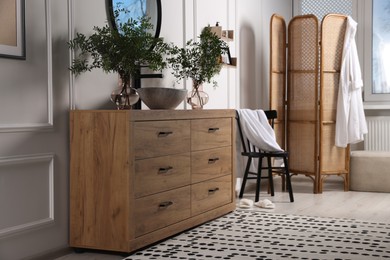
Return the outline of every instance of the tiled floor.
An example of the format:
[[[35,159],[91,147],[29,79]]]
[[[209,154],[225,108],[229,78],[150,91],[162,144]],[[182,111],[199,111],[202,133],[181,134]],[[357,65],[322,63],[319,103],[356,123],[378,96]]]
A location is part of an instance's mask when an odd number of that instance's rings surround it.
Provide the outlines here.
[[[373,222],[383,222],[390,223],[390,193],[348,192],[343,192],[343,184],[340,177],[330,177],[325,180],[322,194],[313,194],[312,182],[309,178],[298,176],[293,176],[292,183],[294,192],[295,202],[290,204],[289,200],[288,193],[281,191],[280,181],[276,177],[275,186],[276,191],[274,198],[266,193],[267,188],[262,186],[261,199],[268,198],[276,205],[275,209],[269,210],[270,212],[311,216],[345,218],[352,218],[362,220],[367,220]],[[58,260],[111,260],[124,259],[123,255],[108,254],[87,252],[80,254],[71,254],[55,259]],[[254,199],[254,184],[250,183],[244,195],[245,198]],[[252,210],[265,210],[256,207]]]

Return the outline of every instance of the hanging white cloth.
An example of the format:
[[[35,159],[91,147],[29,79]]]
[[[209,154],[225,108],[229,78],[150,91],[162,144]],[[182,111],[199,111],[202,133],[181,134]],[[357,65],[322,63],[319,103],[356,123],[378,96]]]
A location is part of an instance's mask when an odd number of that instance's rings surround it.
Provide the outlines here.
[[[276,141],[275,134],[274,130],[269,123],[267,118],[263,110],[239,109],[238,112],[240,117],[241,127],[243,132],[244,138],[246,138],[254,145],[258,148],[264,151],[283,151]]]
[[[345,147],[349,144],[356,143],[364,140],[364,134],[367,133],[367,126],[364,111],[362,97],[362,88],[363,84],[355,39],[357,24],[351,17],[347,17],[347,22],[343,48],[340,76],[339,88],[337,104],[336,124],[335,143],[337,147]]]

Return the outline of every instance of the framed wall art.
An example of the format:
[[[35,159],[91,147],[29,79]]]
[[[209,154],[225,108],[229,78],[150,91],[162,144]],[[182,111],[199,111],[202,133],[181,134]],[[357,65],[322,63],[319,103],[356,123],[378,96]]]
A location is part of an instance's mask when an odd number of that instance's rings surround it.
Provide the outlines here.
[[[227,48],[224,50],[226,51],[222,56],[222,61],[223,63],[228,65],[232,65],[232,60],[230,52],[230,50],[231,49]]]
[[[0,58],[6,58],[25,59],[26,55],[25,46],[25,0],[1,0],[0,3]]]

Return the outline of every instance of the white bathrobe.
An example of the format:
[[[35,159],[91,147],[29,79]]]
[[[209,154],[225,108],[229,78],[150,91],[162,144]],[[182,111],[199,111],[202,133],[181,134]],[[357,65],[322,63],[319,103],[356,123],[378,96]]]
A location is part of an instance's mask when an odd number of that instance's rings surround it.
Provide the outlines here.
[[[344,41],[340,77],[337,105],[335,142],[336,146],[341,147],[345,147],[349,144],[356,143],[364,140],[364,134],[367,133],[367,128],[362,99],[362,88],[363,84],[355,39],[357,24],[351,17],[348,17]]]

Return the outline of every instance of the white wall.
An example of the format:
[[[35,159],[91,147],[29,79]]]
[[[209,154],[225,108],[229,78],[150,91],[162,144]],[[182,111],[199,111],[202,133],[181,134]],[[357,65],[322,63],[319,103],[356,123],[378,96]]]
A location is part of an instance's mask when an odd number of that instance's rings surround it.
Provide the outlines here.
[[[162,1],[162,24],[160,36],[167,42],[172,42],[182,47],[186,41],[190,39],[196,39],[204,26],[213,25],[218,22],[226,29],[235,29],[235,10],[236,0],[216,0],[212,1],[204,0],[171,0],[167,1]],[[110,94],[117,84],[117,75],[113,74],[105,74],[98,70],[82,74],[74,79],[73,90],[74,108],[81,109],[115,108],[108,99]],[[88,34],[94,25],[103,26],[106,20],[105,15],[105,0],[85,0],[83,1],[73,1],[73,14],[74,28],[72,31]],[[235,84],[237,71],[234,69],[223,68],[220,74],[214,78],[218,83],[218,87],[214,89],[211,84],[205,84],[204,89],[210,96],[210,101],[204,108],[233,108],[236,104],[233,96],[229,95],[237,88]],[[164,79],[142,79],[141,83],[143,87],[153,87],[157,86],[182,88],[191,89],[191,83],[189,80],[178,83],[168,69],[163,71]],[[85,16],[85,9],[93,3],[94,7],[94,16]],[[230,47],[233,55],[235,55],[235,48],[234,43],[230,43]],[[184,104],[178,108],[186,108],[186,104]]]
[[[287,24],[292,16],[292,1],[280,0],[245,0],[237,2],[236,13],[236,23],[238,54],[239,72],[236,93],[236,108],[249,108],[254,109],[258,108],[265,109],[269,109],[269,49],[270,39],[269,34],[271,14],[277,13],[285,18]],[[237,152],[236,161],[236,169],[237,177],[241,178],[243,174],[246,160]],[[237,137],[236,144],[240,148],[240,141]],[[237,186],[241,185],[240,179],[237,179]]]
[[[210,84],[206,84],[205,90],[210,96],[210,101],[204,108],[234,108],[238,107],[257,108],[268,108],[268,101],[269,25],[270,18],[273,13],[277,13],[285,17],[288,23],[292,13],[292,1],[280,0],[247,0],[243,1],[231,0],[216,0],[212,1],[202,0],[171,0],[162,2],[162,21],[161,36],[168,42],[172,42],[181,46],[189,39],[198,37],[203,26],[212,25],[218,22],[225,28],[235,30],[235,41],[229,43],[232,56],[238,56],[238,68],[223,68],[220,74],[215,77],[218,83],[218,87],[214,89]],[[117,76],[112,74],[108,75],[97,70],[83,74],[74,80],[74,108],[81,109],[114,108],[109,99],[110,92],[116,88]],[[86,33],[95,25],[105,25],[105,0],[99,0],[93,1],[95,8],[95,16],[85,16],[84,10],[92,0],[74,1],[74,17],[75,31]],[[177,83],[169,70],[164,70],[164,79],[142,80],[142,87],[159,86],[184,88],[191,89],[191,81]],[[185,105],[178,108],[186,108]]]
[[[103,26],[106,20],[105,0],[26,0],[26,29],[27,61],[0,58],[0,243],[0,258],[9,260],[36,257],[67,247],[68,243],[68,188],[69,154],[68,112],[69,108],[86,109],[114,108],[109,99],[110,92],[117,86],[117,75],[104,73],[98,70],[73,78],[67,69],[71,55],[66,44],[70,36],[77,32],[89,33],[94,25]],[[269,19],[272,13],[276,12],[285,16],[287,21],[291,13],[291,1],[279,0],[162,0],[163,18],[161,33],[165,40],[179,45],[191,38],[196,37],[204,26],[218,22],[225,28],[235,30],[236,40],[230,44],[232,55],[238,57],[238,67],[234,69],[224,68],[216,79],[220,85],[215,90],[207,84],[204,89],[210,94],[210,102],[205,108],[267,107],[268,97],[268,37]],[[165,77],[161,80],[143,80],[143,86],[171,86],[175,80],[168,71],[164,71]],[[183,82],[178,86],[190,89],[190,82]]]
[[[270,19],[273,13],[277,13],[283,16],[287,23],[291,19],[292,13],[292,1],[280,0],[244,0],[237,4],[237,30],[239,35],[237,38],[239,49],[238,54],[240,67],[239,68],[239,92],[237,96],[241,108],[261,108],[265,109],[269,108],[269,35]]]
[[[68,116],[69,97],[68,50],[66,44],[68,32],[67,17],[67,1],[39,0],[26,0],[26,60],[21,60],[0,58],[0,199],[0,259],[8,260],[19,259],[29,256],[39,255],[63,247],[67,244],[68,220]]]

